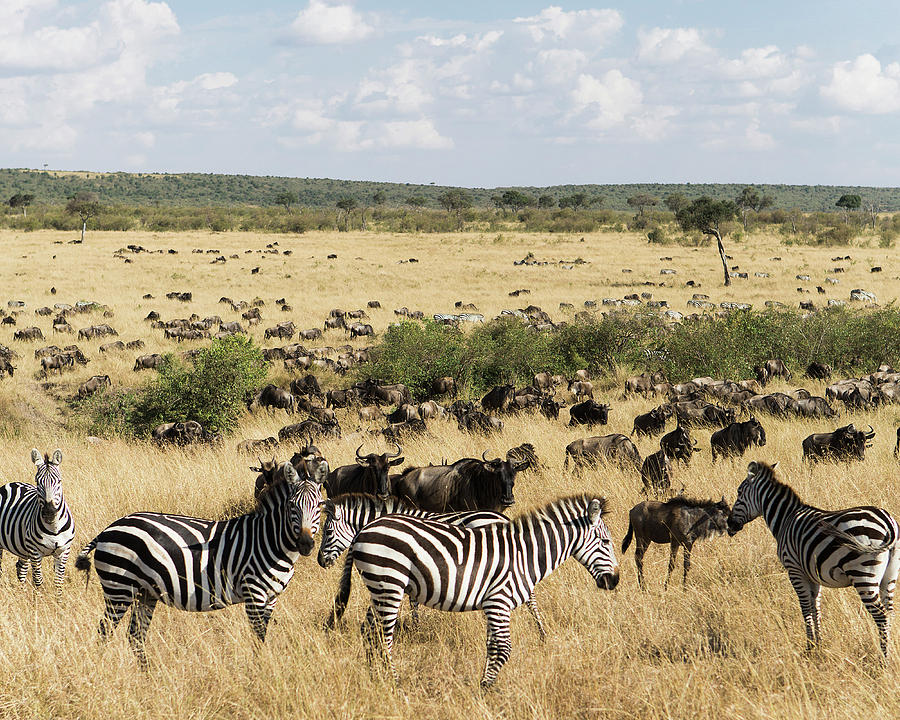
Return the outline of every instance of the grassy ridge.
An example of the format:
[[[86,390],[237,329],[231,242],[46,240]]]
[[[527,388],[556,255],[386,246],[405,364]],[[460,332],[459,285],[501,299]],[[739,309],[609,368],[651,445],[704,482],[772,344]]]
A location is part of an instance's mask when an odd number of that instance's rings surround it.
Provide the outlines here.
[[[4,201],[17,192],[34,194],[38,203],[64,203],[69,196],[85,191],[96,192],[104,203],[131,205],[196,206],[274,205],[279,194],[290,191],[297,194],[300,207],[332,207],[342,197],[352,197],[359,206],[369,206],[376,191],[383,191],[387,206],[401,206],[413,195],[426,198],[426,207],[439,208],[438,196],[449,188],[444,186],[310,178],[189,173],[179,174],[62,172],[15,169],[0,169],[0,198]],[[535,197],[546,194],[556,200],[582,191],[592,198],[601,197],[605,208],[621,211],[630,210],[626,199],[640,192],[662,198],[671,193],[680,193],[691,199],[704,195],[730,199],[735,198],[746,184],[677,184],[643,183],[639,184],[524,186],[516,188]],[[900,188],[767,184],[757,186],[761,192],[773,198],[775,207],[810,212],[833,210],[835,201],[844,193],[860,194],[865,201],[873,201],[884,212],[900,211]],[[511,188],[466,188],[476,207],[492,207],[491,197]]]

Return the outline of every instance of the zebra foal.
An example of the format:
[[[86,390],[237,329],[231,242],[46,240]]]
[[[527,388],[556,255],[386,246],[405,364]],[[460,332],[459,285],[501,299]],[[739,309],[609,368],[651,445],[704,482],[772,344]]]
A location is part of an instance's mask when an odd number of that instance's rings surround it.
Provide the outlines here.
[[[373,521],[359,532],[348,551],[372,597],[362,628],[370,653],[380,633],[384,657],[396,682],[399,678],[392,657],[393,638],[404,593],[414,601],[430,607],[452,612],[482,610],[487,619],[487,660],[481,683],[484,688],[491,687],[510,653],[510,612],[531,597],[536,584],[572,555],[592,574],[598,587],[611,590],[618,584],[619,574],[610,535],[601,517],[607,501],[583,495],[559,499],[543,508],[506,523],[471,529],[419,517],[388,515]]]
[[[17,556],[16,567],[17,578],[22,583],[26,582],[29,562],[32,568],[32,577],[35,587],[42,586],[43,578],[41,563],[44,557],[52,555],[54,559],[54,582],[57,594],[61,597],[66,565],[75,531],[74,520],[63,495],[61,476],[59,468],[63,455],[58,448],[51,456],[43,455],[36,449],[31,450],[31,459],[36,468],[35,485],[14,481],[0,487],[0,554],[6,550]]]
[[[352,542],[361,529],[378,518],[388,514],[399,514],[419,517],[452,524],[471,529],[509,522],[509,518],[498,512],[484,510],[480,511],[433,513],[422,510],[396,497],[381,500],[372,495],[355,493],[342,495],[325,501],[323,506],[324,516],[318,562],[321,567],[328,569]],[[347,553],[338,591],[334,601],[332,611],[325,625],[326,629],[333,629],[345,611],[351,590],[353,565],[352,554]],[[542,641],[546,639],[546,631],[533,594],[526,603],[534,618]],[[416,604],[411,600],[414,613]]]
[[[728,533],[733,536],[747,523],[762,515],[776,540],[778,556],[797,594],[806,626],[807,648],[819,642],[820,588],[853,586],[877,627],[882,652],[887,656],[891,613],[893,609],[893,595],[900,567],[900,529],[894,518],[884,509],[866,506],[833,511],[825,511],[805,504],[792,488],[777,479],[773,466],[760,462],[750,462],[746,478],[738,488],[738,495],[728,522]]]
[[[95,551],[94,564],[104,592],[105,614],[98,629],[103,639],[108,639],[129,607],[134,605],[128,630],[130,644],[144,670],[148,666],[143,644],[158,601],[186,611],[208,611],[243,602],[250,623],[259,640],[264,642],[268,624],[277,600],[293,576],[295,560],[312,552],[320,519],[321,485],[329,469],[324,460],[304,459],[302,480],[290,462],[284,464],[274,481],[261,492],[254,512],[227,520],[217,521],[151,512],[134,513],[115,521],[84,547],[76,561],[76,568],[90,572],[90,552]]]

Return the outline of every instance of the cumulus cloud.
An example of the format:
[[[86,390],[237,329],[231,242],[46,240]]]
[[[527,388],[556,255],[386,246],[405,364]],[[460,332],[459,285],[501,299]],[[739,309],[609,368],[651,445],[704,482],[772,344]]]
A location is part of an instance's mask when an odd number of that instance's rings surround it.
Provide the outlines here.
[[[229,72],[217,72],[215,73],[205,73],[196,77],[194,81],[201,90],[215,90],[232,87],[239,81],[236,76]]]
[[[638,31],[638,41],[637,58],[642,62],[653,64],[667,64],[681,61],[687,58],[707,56],[714,51],[703,41],[699,30],[695,28],[656,28]]]
[[[722,73],[729,77],[744,79],[751,79],[770,78],[784,73],[787,69],[787,58],[776,46],[770,45],[759,48],[750,48],[743,50],[739,58],[726,61],[722,66]]]
[[[610,70],[600,78],[587,74],[581,74],[572,93],[572,97],[576,111],[587,111],[591,116],[589,126],[598,129],[606,129],[624,121],[626,117],[638,111],[642,103],[643,97],[639,84],[623,75],[620,70]]]
[[[313,44],[343,44],[357,42],[370,36],[374,31],[374,27],[358,12],[350,4],[334,4],[321,0],[311,0],[305,9],[301,10],[291,26],[292,34],[301,41]]]
[[[821,95],[839,107],[856,112],[871,114],[882,114],[900,111],[900,63],[891,63],[883,68],[877,58],[870,54],[859,55],[853,62],[840,62],[833,66],[829,83],[820,89]]]
[[[422,119],[413,121],[401,121],[385,123],[383,127],[383,137],[380,144],[390,148],[445,149],[451,149],[454,145],[452,139],[440,135],[433,122],[429,119]]]
[[[560,6],[549,6],[535,16],[515,18],[514,22],[522,24],[534,40],[539,43],[548,40],[560,41],[569,39],[575,35],[588,37],[596,43],[603,44],[613,37],[623,26],[624,20],[620,13],[613,9],[592,9],[566,12]]]

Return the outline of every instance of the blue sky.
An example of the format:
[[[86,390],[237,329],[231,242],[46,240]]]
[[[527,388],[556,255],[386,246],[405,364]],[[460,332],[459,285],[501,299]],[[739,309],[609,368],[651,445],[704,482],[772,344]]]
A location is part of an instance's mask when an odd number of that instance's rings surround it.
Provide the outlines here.
[[[603,4],[532,2],[423,3],[400,0],[201,1],[95,0],[0,0],[0,166],[98,170],[224,172],[484,186],[638,182],[745,182],[900,185],[900,1],[847,2],[647,0]]]

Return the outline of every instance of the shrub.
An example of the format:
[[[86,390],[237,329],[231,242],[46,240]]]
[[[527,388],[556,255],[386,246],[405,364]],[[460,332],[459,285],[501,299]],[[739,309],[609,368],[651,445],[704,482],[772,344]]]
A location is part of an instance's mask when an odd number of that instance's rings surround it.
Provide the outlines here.
[[[654,244],[664,244],[668,241],[665,231],[662,227],[658,226],[652,229],[647,235],[649,243]]]

